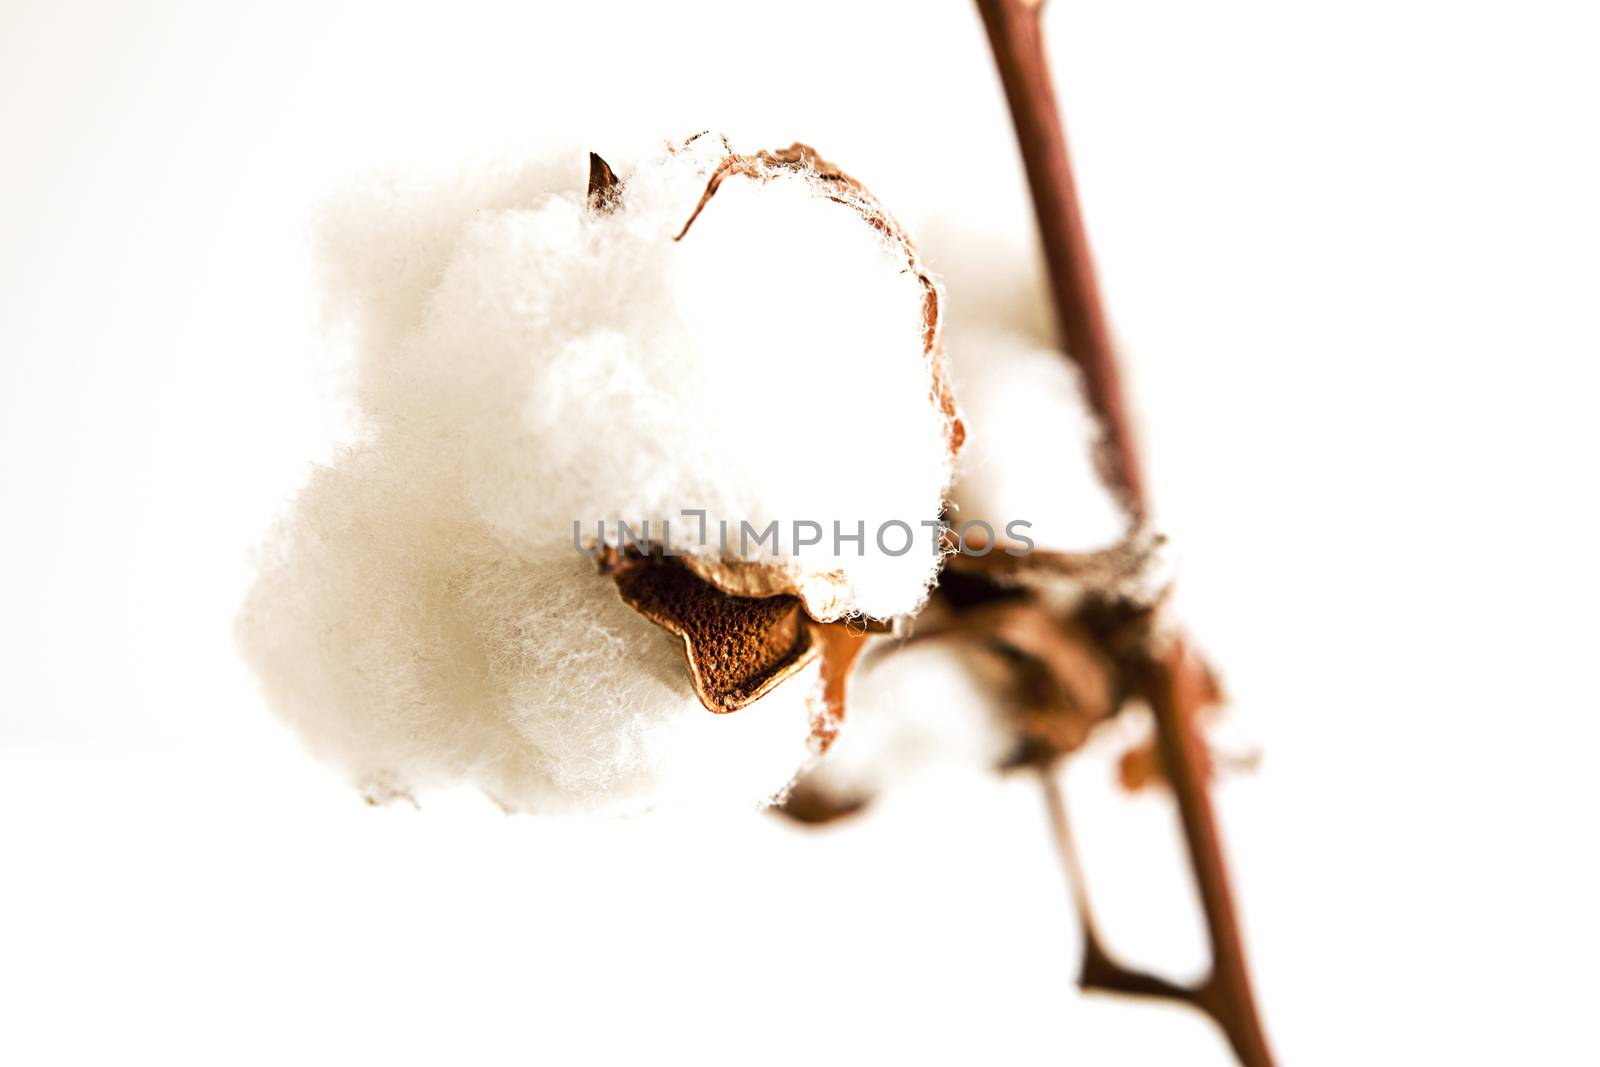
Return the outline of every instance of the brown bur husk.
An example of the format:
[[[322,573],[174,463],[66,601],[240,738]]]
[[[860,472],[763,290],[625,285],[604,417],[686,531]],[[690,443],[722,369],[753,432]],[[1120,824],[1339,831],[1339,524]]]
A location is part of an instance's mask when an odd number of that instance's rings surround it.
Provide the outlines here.
[[[793,564],[695,555],[667,557],[658,546],[647,552],[601,546],[599,569],[615,581],[623,601],[682,641],[696,695],[707,709],[718,714],[740,710],[798,673],[815,658],[822,657],[822,702],[812,728],[813,748],[825,752],[843,721],[850,674],[870,635],[887,629],[877,620],[847,620],[849,587],[843,572],[805,575]],[[965,436],[944,366],[940,322],[941,290],[922,266],[918,253],[899,225],[859,183],[803,144],[778,151],[728,155],[710,176],[704,193],[675,239],[682,241],[725,181],[738,177],[764,182],[783,173],[808,173],[833,201],[851,209],[895,246],[925,289],[923,351],[929,373],[929,396],[946,419],[949,454],[952,462]],[[602,158],[591,152],[588,197],[591,210],[601,214],[617,208],[624,185]]]
[[[682,639],[696,693],[709,710],[720,713],[736,711],[760,697],[807,665],[821,651],[812,629],[806,625],[798,598],[783,594],[763,598],[731,596],[703,580],[676,558],[618,550],[608,546],[602,550],[600,568],[613,579],[623,600],[642,615]]]
[[[832,744],[843,720],[849,676],[870,635],[883,630],[881,625],[818,622],[804,613],[800,599],[787,593],[757,598],[730,594],[699,577],[682,557],[603,546],[597,558],[601,573],[612,577],[625,603],[682,641],[696,695],[709,711],[720,714],[741,710],[821,657],[822,700],[812,722],[811,744],[820,754]]]
[[[1144,697],[1149,664],[1168,639],[1162,607],[1167,596],[1159,538],[1136,531],[1119,544],[1097,552],[1074,554],[1044,551],[1014,557],[999,553],[952,559],[932,610],[936,631],[973,641],[1011,659],[1014,684],[1009,706],[1020,743],[1010,765],[1047,766],[1083,747],[1097,727]],[[1214,687],[1210,699],[1221,699]]]

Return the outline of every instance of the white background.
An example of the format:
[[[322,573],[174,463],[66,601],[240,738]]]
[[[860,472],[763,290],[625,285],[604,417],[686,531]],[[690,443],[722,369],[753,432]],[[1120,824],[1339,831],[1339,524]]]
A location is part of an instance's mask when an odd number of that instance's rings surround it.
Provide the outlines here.
[[[946,781],[898,795],[865,819],[817,836],[756,816],[706,823],[511,820],[471,793],[426,798],[423,810],[370,810],[301,752],[260,703],[228,633],[254,541],[343,425],[332,348],[320,331],[306,236],[318,200],[363,170],[584,142],[596,148],[722,127],[748,148],[806,139],[865,179],[904,220],[1022,234],[1029,220],[1009,127],[977,18],[964,3],[502,5],[5,2],[0,32],[0,1061],[41,1062],[1230,1062],[1211,1026],[1187,1011],[1076,994],[1076,941],[1035,787],[1026,781]],[[1595,600],[1596,359],[1600,357],[1596,26],[1579,3],[1054,3],[1048,29],[1106,290],[1129,363],[1163,520],[1183,551],[1182,610],[1237,696],[1232,728],[1265,750],[1259,773],[1226,782],[1219,795],[1268,1026],[1287,1064],[1597,1062],[1597,956]],[[1074,770],[1072,787],[1100,908],[1115,946],[1141,961],[1192,974],[1204,959],[1165,802],[1116,796],[1093,756]]]

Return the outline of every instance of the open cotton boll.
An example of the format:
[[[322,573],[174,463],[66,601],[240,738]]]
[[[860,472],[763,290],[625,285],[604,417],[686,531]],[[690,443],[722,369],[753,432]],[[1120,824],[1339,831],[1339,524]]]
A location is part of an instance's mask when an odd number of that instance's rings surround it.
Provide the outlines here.
[[[736,157],[716,138],[701,138],[643,160],[597,196],[574,157],[465,173],[434,188],[394,182],[335,204],[324,223],[331,303],[355,335],[354,389],[365,443],[313,478],[282,527],[239,623],[241,639],[274,707],[323,755],[386,791],[473,781],[510,808],[546,811],[765,802],[780,796],[836,721],[823,680],[829,659],[813,620],[906,614],[920,606],[940,563],[928,530],[941,511],[960,432],[938,350],[938,290],[897,228],[856,183],[803,148]],[[696,553],[689,565],[648,553],[604,556],[605,574],[575,548],[603,520],[616,547],[620,520],[650,542]],[[791,602],[745,599],[798,591],[810,620]],[[892,521],[905,531],[886,545],[874,535]],[[799,523],[822,543],[801,544]]]
[[[954,387],[961,398],[967,441],[959,458],[951,497],[955,507],[952,523],[983,520],[1001,534],[1013,519],[1032,523],[1026,533],[1039,548],[1080,552],[1115,544],[1126,534],[1127,520],[1114,495],[1103,485],[1094,463],[1100,427],[1087,404],[1078,370],[1056,345],[1038,252],[1028,245],[947,226],[930,226],[923,246],[929,262],[942,272],[947,295],[945,341]]]
[[[1005,676],[985,653],[951,640],[931,640],[901,647],[885,645],[869,654],[852,679],[848,717],[838,740],[803,778],[799,788],[816,793],[835,809],[846,809],[866,802],[885,789],[931,775],[991,772],[1016,747],[1016,736],[998,694],[1004,690]]]
[[[336,467],[319,470],[270,544],[268,561],[239,618],[239,639],[273,706],[319,755],[343,767],[356,782],[393,791],[470,781],[510,808],[538,811],[598,810],[620,812],[698,804],[755,806],[774,800],[810,757],[808,742],[819,697],[815,666],[736,715],[711,715],[695,698],[677,641],[625,606],[588,561],[569,551],[537,562],[510,554],[465,510],[449,484],[394,465],[386,452],[369,447],[347,454]]]
[[[612,544],[619,519],[659,541],[668,522],[675,547],[703,555],[772,560],[773,543],[742,540],[743,523],[758,535],[777,522],[779,554],[807,579],[827,575],[843,587],[827,618],[863,613],[884,619],[919,608],[939,567],[932,532],[919,524],[938,520],[950,475],[950,419],[940,404],[926,338],[928,292],[905,250],[802,166],[724,180],[679,241],[727,150],[716,138],[703,137],[626,170],[616,207],[601,212],[589,204],[581,183],[537,196],[496,193],[466,219],[459,190],[445,191],[446,209],[420,208],[425,217],[447,219],[419,236],[428,269],[407,272],[395,294],[381,271],[350,270],[367,326],[358,393],[390,445],[460,480],[470,510],[512,551],[530,557],[572,548],[575,521],[591,540],[602,519]],[[881,545],[875,534],[890,521],[907,524],[914,542],[895,526]],[[708,538],[698,544],[699,522],[682,511],[705,510]],[[801,538],[821,532],[821,544],[800,546],[794,523],[808,523]],[[373,255],[345,249],[340,261],[369,264]],[[343,230],[361,245],[371,226]],[[419,318],[417,282],[429,280]]]

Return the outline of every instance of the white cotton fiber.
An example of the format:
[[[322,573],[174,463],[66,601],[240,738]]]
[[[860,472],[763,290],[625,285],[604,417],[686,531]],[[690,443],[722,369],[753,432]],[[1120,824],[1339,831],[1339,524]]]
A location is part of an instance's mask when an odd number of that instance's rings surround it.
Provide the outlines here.
[[[949,478],[946,418],[931,394],[932,370],[924,348],[924,287],[900,248],[803,172],[776,169],[759,179],[737,174],[725,180],[681,241],[675,240],[726,153],[717,138],[706,137],[626,171],[617,209],[596,213],[576,180],[510,208],[503,197],[465,219],[452,196],[438,224],[413,224],[435,277],[421,322],[411,329],[413,290],[396,302],[384,291],[356,310],[381,350],[369,350],[360,368],[359,399],[392,440],[456,471],[473,512],[518,553],[539,553],[572,543],[574,520],[592,537],[597,522],[649,523],[654,537],[671,521],[677,547],[703,554],[770,558],[771,547],[740,544],[741,522],[760,532],[777,520],[783,549],[808,573],[842,572],[848,590],[834,613],[889,617],[918,609],[938,568],[931,535],[917,524],[938,518]],[[897,557],[879,549],[875,533],[889,519],[918,531],[916,548]],[[824,543],[798,550],[792,539],[795,521],[818,523]],[[710,544],[684,543],[699,524],[680,515],[687,508],[707,511]],[[835,522],[846,536],[865,528],[864,544],[832,541]],[[362,262],[360,252],[340,252],[341,262]],[[727,553],[716,534],[729,523]]]
[[[780,794],[806,759],[818,679],[815,666],[740,712],[713,716],[694,697],[679,641],[626,606],[591,562],[569,552],[534,561],[510,555],[477,521],[463,519],[446,487],[418,482],[365,448],[316,473],[281,532],[240,619],[240,640],[274,707],[324,757],[344,766],[359,783],[393,783],[404,789],[471,780],[509,808],[546,812],[578,809],[627,812],[658,805],[763,803]]]
[[[443,276],[464,227],[482,212],[512,210],[535,206],[554,193],[584,187],[587,172],[581,155],[565,152],[549,159],[490,163],[461,168],[447,178],[429,179],[412,175],[379,175],[331,200],[320,215],[319,226],[328,309],[334,316],[350,318],[358,331],[358,354],[365,376],[377,373],[369,364],[391,361],[397,345],[420,325],[428,308],[429,295]]]
[[[588,204],[586,155],[471,172],[433,186],[390,182],[335,203],[324,222],[331,312],[350,328],[356,347],[352,386],[363,417],[361,444],[315,475],[276,534],[238,625],[242,644],[273,706],[319,752],[378,793],[471,781],[512,809],[556,811],[771,802],[810,760],[813,717],[823,713],[817,663],[736,713],[711,714],[694,695],[681,641],[630,608],[573,544],[573,523],[650,522],[652,538],[672,519],[674,546],[719,557],[718,523],[757,529],[777,519],[787,555],[794,520],[868,530],[863,554],[830,540],[789,559],[800,579],[828,578],[837,615],[896,616],[922,604],[939,562],[929,549],[889,556],[872,535],[885,519],[917,525],[938,518],[950,473],[949,421],[933,393],[934,369],[924,343],[926,290],[899,247],[808,172],[791,168],[728,176],[680,242],[676,239],[727,152],[715,137],[625,167],[618,206],[602,213]],[[682,509],[706,510],[711,543],[694,546]]]
[[[999,694],[1006,690],[1007,676],[994,658],[971,646],[948,638],[901,645],[884,642],[868,653],[852,679],[845,727],[836,742],[804,777],[802,786],[845,808],[871,799],[883,790],[927,776],[990,772],[1010,754],[1018,742]]]
[[[967,439],[957,464],[952,523],[983,520],[1000,533],[1014,519],[1033,523],[1027,534],[1040,548],[1082,552],[1115,544],[1125,535],[1128,520],[1094,468],[1094,453],[1100,429],[1085,400],[1079,372],[1054,342],[1048,304],[1034,250],[947,229],[924,244],[929,263],[943,274],[947,294],[945,343],[956,393],[961,399]]]

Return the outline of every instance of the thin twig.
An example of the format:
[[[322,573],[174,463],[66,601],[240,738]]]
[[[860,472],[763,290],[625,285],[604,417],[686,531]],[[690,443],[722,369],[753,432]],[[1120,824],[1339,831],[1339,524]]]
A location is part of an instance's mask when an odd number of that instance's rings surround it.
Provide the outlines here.
[[[1105,429],[1102,470],[1137,525],[1148,517],[1148,503],[1130,418],[1096,278],[1041,35],[1039,2],[1027,0],[977,0],[1008,100],[1030,186],[1049,275],[1051,294],[1065,349],[1082,371],[1087,398]],[[1076,889],[1079,914],[1085,925],[1084,988],[1106,988],[1185,1000],[1202,1009],[1220,1024],[1244,1067],[1271,1067],[1272,1062],[1254,1001],[1215,818],[1212,810],[1195,721],[1210,692],[1204,669],[1179,639],[1147,665],[1143,688],[1155,714],[1158,746],[1177,801],[1188,854],[1206,918],[1213,966],[1207,980],[1189,990],[1120,966],[1110,959],[1094,934],[1083,888]],[[1045,780],[1058,839],[1072,856],[1059,792]],[[1080,877],[1073,858],[1068,870]]]
[[[1083,956],[1078,983],[1083,989],[1175,1000],[1193,1004],[1198,991],[1152,974],[1128,967],[1116,961],[1105,948],[1098,931],[1089,900],[1086,876],[1070,830],[1063,791],[1057,777],[1058,769],[1054,762],[1039,769],[1048,812],[1059,855],[1066,874],[1083,941]]]

